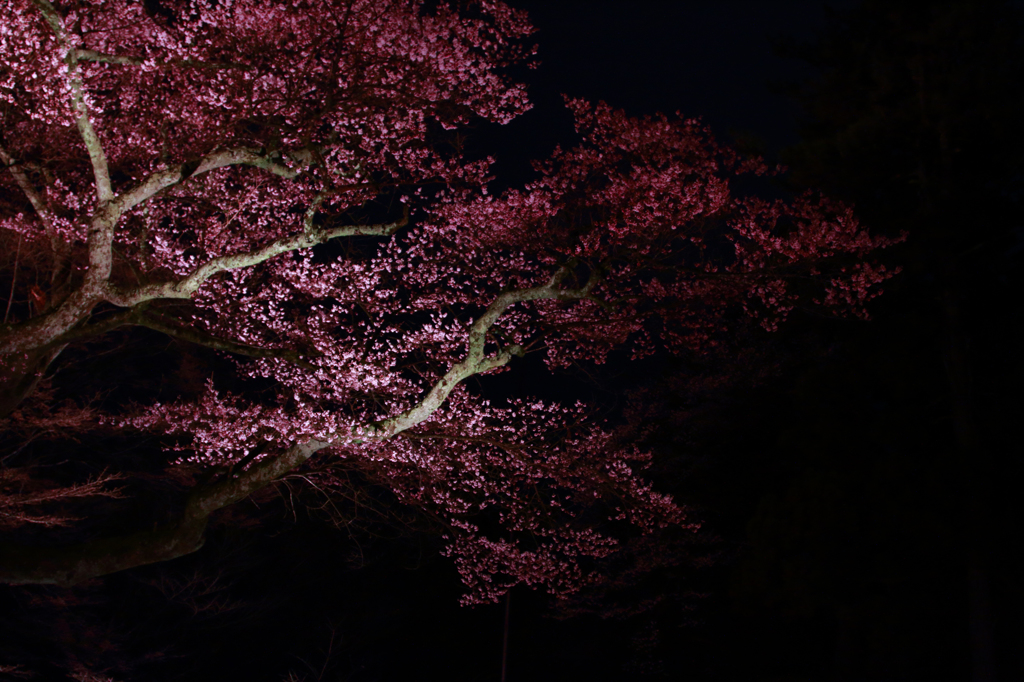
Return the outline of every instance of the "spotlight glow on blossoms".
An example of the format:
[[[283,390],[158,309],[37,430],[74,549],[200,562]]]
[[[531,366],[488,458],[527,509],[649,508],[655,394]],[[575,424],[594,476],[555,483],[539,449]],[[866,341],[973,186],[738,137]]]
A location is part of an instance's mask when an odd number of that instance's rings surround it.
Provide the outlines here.
[[[529,108],[524,87],[506,78],[505,68],[532,58],[526,16],[498,2],[478,2],[467,10],[371,0],[163,0],[156,12],[133,0],[9,0],[0,17],[0,229],[19,249],[0,283],[11,296],[0,335],[3,427],[16,438],[45,423],[72,436],[99,426],[163,436],[178,454],[167,474],[192,486],[178,519],[150,531],[67,546],[2,548],[0,579],[10,583],[68,583],[186,554],[200,548],[209,515],[319,461],[340,462],[440,520],[471,601],[492,601],[519,581],[567,594],[588,580],[587,561],[616,551],[612,527],[635,533],[689,523],[682,508],[641,478],[647,455],[622,442],[582,404],[558,404],[525,397],[494,405],[466,378],[516,369],[517,357],[541,353],[552,371],[580,362],[603,363],[611,351],[626,347],[635,357],[702,347],[726,330],[730,314],[752,314],[771,330],[799,305],[859,315],[889,273],[864,258],[890,242],[865,233],[846,206],[810,194],[790,203],[736,195],[733,178],[768,169],[716,144],[700,122],[662,116],[632,118],[607,106],[569,99],[580,141],[536,164],[536,181],[496,197],[485,192],[491,159],[466,161],[455,133],[472,120],[506,123]],[[47,405],[39,376],[60,363],[63,349],[133,325],[224,352],[242,377],[262,380],[272,394],[231,393],[211,377],[199,399],[142,405],[104,414],[78,406]],[[0,514],[29,524],[35,500],[4,491]],[[315,481],[326,490],[339,484],[329,466],[316,468]],[[497,517],[497,529],[483,530],[482,511]],[[103,494],[95,479],[77,494]]]

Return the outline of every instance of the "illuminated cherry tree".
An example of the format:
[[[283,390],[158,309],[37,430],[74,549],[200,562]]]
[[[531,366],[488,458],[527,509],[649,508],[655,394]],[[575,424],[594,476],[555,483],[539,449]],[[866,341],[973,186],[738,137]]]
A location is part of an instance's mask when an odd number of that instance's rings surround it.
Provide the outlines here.
[[[528,397],[490,402],[470,376],[514,370],[528,353],[542,357],[553,372],[576,363],[602,363],[616,349],[637,357],[712,345],[737,312],[757,318],[770,331],[799,305],[859,316],[889,273],[864,258],[889,242],[865,233],[846,206],[810,194],[790,203],[736,195],[733,178],[768,170],[716,144],[700,122],[659,116],[636,119],[603,105],[569,99],[580,142],[536,164],[536,181],[498,196],[487,193],[490,160],[466,160],[456,130],[474,119],[505,123],[529,108],[524,88],[503,76],[505,67],[531,59],[526,16],[493,0],[431,10],[412,0],[165,0],[141,4],[132,0],[10,0],[0,21],[0,218],[7,301],[0,337],[3,427],[14,442],[41,432],[72,435],[97,428],[161,435],[177,455],[167,475],[191,482],[178,519],[150,530],[76,544],[0,548],[0,581],[64,584],[190,553],[200,547],[209,516],[288,476],[329,492],[339,481],[315,461],[341,461],[444,523],[448,550],[468,587],[467,601],[491,601],[519,581],[566,593],[587,581],[587,561],[616,551],[615,528],[634,533],[688,523],[683,509],[640,476],[648,457],[592,417],[591,407]],[[142,327],[225,353],[242,379],[260,380],[268,393],[230,392],[211,378],[199,399],[129,407],[52,401],[47,373],[67,347],[128,327]],[[28,492],[9,485],[0,492],[0,523],[59,525],[67,520],[32,507],[66,496],[116,495],[121,472],[106,472],[75,486]],[[5,480],[24,480],[24,472],[9,467]]]

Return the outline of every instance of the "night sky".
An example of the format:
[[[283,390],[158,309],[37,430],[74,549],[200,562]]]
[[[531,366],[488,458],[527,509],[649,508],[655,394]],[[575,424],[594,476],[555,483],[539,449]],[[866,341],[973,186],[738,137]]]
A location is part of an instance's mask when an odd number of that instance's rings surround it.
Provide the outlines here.
[[[936,192],[934,202],[917,201],[920,189],[894,168],[914,165],[890,150],[907,139],[907,154],[932,162],[903,108],[898,83],[872,103],[874,115],[842,155],[825,152],[831,126],[855,126],[854,85],[838,86],[816,124],[802,127],[806,109],[782,91],[784,84],[816,78],[824,71],[776,54],[775,41],[821,36],[829,13],[822,2],[641,2],[562,0],[508,0],[528,12],[537,27],[540,67],[516,73],[529,83],[534,109],[503,128],[478,124],[470,131],[470,149],[497,156],[498,186],[514,186],[530,179],[529,161],[574,141],[562,95],[605,101],[635,116],[663,112],[703,118],[722,142],[761,151],[769,162],[794,165],[794,174],[764,187],[780,197],[814,184],[855,203],[872,228],[890,234],[909,229],[913,237],[885,258],[906,271],[874,308],[872,321],[799,318],[776,336],[751,332],[714,357],[680,359],[669,365],[610,366],[594,387],[576,375],[564,381],[615,402],[620,391],[648,385],[676,413],[690,415],[684,443],[658,431],[649,446],[662,456],[651,473],[706,523],[692,540],[664,537],[681,559],[619,592],[570,605],[583,613],[570,617],[543,594],[519,586],[511,593],[507,681],[718,680],[1007,680],[1024,678],[1024,660],[1014,637],[1024,600],[1019,547],[1024,515],[1013,487],[1024,472],[1019,461],[1022,299],[1019,131],[1007,123],[1022,113],[1018,97],[974,93],[975,107],[959,118],[953,174],[963,192]],[[91,583],[68,596],[56,588],[3,588],[0,655],[29,652],[43,660],[70,642],[123,679],[279,680],[290,670],[310,680],[500,680],[504,604],[463,609],[457,575],[430,533],[372,527],[362,536],[349,536],[314,520],[269,514],[264,521],[215,530],[202,552],[177,560],[178,575],[216,565],[230,587],[210,597],[239,607],[202,613],[157,602],[145,589],[161,574],[149,567]],[[970,392],[978,456],[958,454],[948,368],[951,345],[961,339],[973,371]],[[690,395],[663,380],[674,372],[680,377],[734,377],[719,392]],[[993,633],[995,672],[982,670],[968,632],[980,622]],[[657,597],[658,605],[620,618],[611,611]],[[958,303],[960,332],[950,332],[947,299]],[[976,580],[983,573],[989,609],[981,612]],[[979,70],[966,47],[958,54],[967,74]],[[998,131],[1001,165],[987,158]],[[826,3],[847,12],[859,2]],[[900,44],[898,30],[879,43]]]
[[[775,55],[772,42],[786,38],[807,40],[825,25],[828,8],[841,9],[853,5],[849,2],[714,2],[520,2],[515,5],[528,11],[537,29],[540,66],[536,71],[523,71],[535,108],[496,133],[505,144],[499,158],[499,172],[522,172],[530,158],[544,158],[557,143],[564,143],[571,130],[571,118],[562,103],[562,95],[606,102],[633,115],[649,115],[657,112],[702,118],[724,142],[738,135],[759,141],[769,153],[796,142],[800,106],[777,91],[776,85],[811,76],[815,71],[804,62]]]

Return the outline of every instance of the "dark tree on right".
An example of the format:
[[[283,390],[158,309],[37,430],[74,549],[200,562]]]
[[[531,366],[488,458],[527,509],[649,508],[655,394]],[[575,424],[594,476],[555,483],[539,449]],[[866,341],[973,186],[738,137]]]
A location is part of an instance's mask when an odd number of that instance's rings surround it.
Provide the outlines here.
[[[1022,472],[1020,457],[1023,364],[1019,352],[1024,336],[1021,263],[1024,217],[1021,210],[1024,33],[1017,8],[1006,2],[893,3],[868,1],[849,13],[834,16],[829,30],[815,44],[782,46],[783,52],[821,67],[821,78],[792,88],[806,112],[801,143],[783,154],[799,186],[811,183],[857,205],[865,224],[882,232],[908,230],[909,240],[894,256],[906,268],[893,296],[880,304],[873,324],[847,334],[832,361],[808,372],[793,393],[792,427],[783,428],[779,446],[797,460],[803,473],[762,504],[751,525],[750,592],[773,596],[807,612],[827,610],[836,624],[835,668],[838,679],[922,679],[940,674],[980,681],[1021,678],[1024,662],[1009,633],[1020,627],[1022,506],[1015,486]]]

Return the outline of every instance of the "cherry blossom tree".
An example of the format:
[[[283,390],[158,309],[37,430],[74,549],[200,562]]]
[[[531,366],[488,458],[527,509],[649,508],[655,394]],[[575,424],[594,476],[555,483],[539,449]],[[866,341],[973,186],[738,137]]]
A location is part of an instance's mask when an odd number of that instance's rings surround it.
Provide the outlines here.
[[[10,583],[71,583],[196,551],[211,515],[288,476],[330,494],[343,485],[330,462],[358,471],[444,524],[448,549],[468,588],[467,601],[492,601],[518,581],[566,594],[588,579],[588,561],[616,551],[617,535],[688,523],[684,510],[640,476],[648,457],[593,417],[592,407],[528,397],[492,402],[470,377],[510,371],[529,353],[542,357],[552,372],[576,363],[602,363],[617,349],[636,357],[712,345],[737,312],[755,317],[770,331],[798,306],[858,316],[890,273],[865,258],[890,242],[864,232],[847,206],[810,194],[787,203],[737,195],[733,178],[770,171],[717,144],[699,121],[661,116],[632,118],[603,104],[569,100],[580,142],[535,165],[537,180],[496,197],[488,192],[490,159],[466,159],[455,132],[471,120],[505,123],[528,108],[524,87],[509,80],[504,69],[532,57],[526,16],[494,0],[430,10],[413,0],[165,0],[148,4],[122,0],[12,0],[0,21],[0,216],[7,300],[1,338],[4,429],[16,444],[44,432],[72,437],[93,429],[160,435],[175,457],[166,471],[190,489],[173,522],[75,544],[43,543],[0,546],[0,580]],[[261,381],[261,392],[233,391],[211,378],[199,398],[128,406],[53,401],[49,373],[70,345],[102,341],[116,329],[141,327],[224,353],[240,381]],[[108,471],[74,487],[54,488],[50,497],[121,494],[109,484],[123,474]],[[0,513],[28,522],[42,492],[6,489]]]

